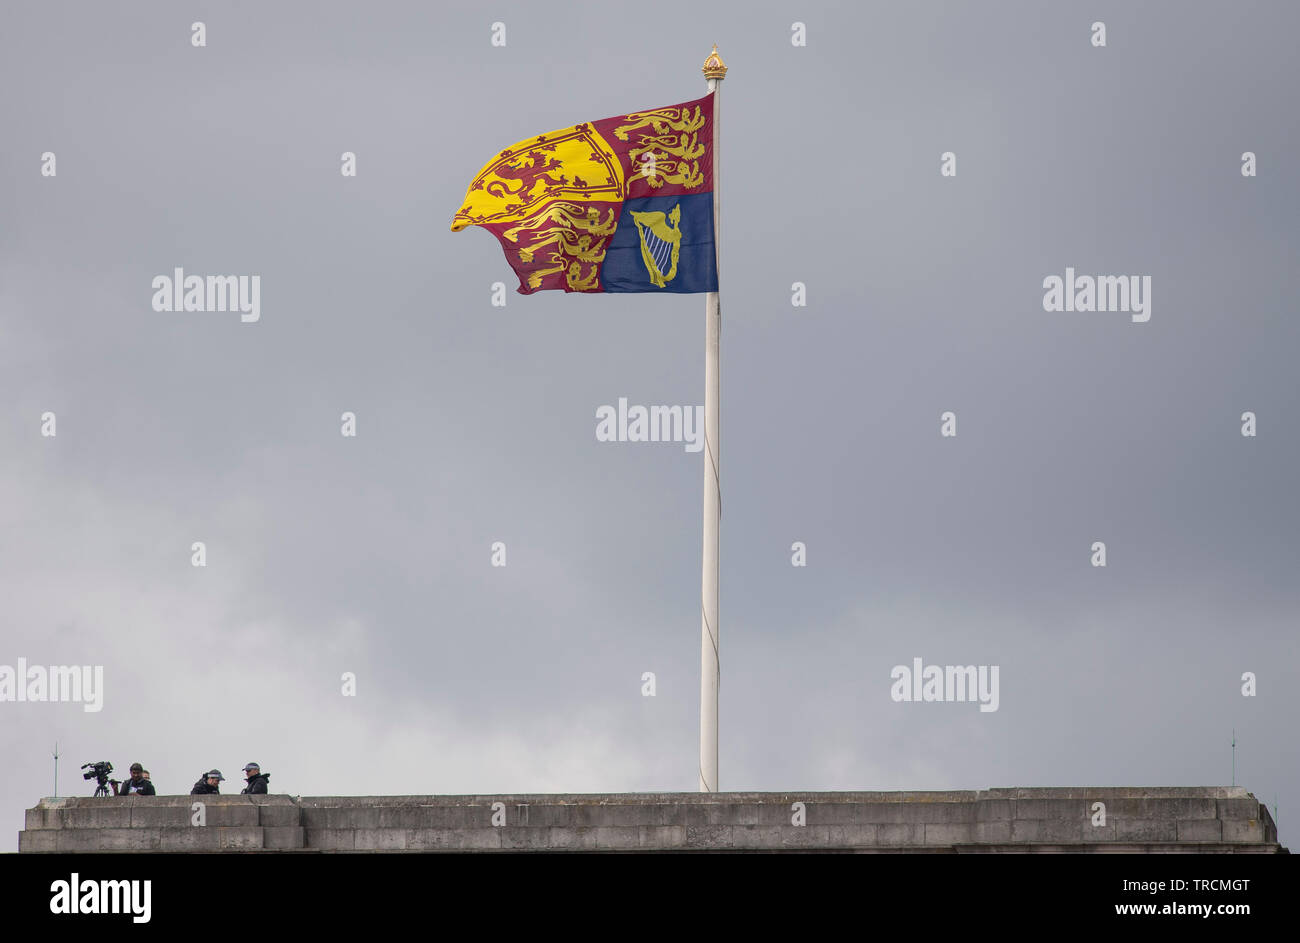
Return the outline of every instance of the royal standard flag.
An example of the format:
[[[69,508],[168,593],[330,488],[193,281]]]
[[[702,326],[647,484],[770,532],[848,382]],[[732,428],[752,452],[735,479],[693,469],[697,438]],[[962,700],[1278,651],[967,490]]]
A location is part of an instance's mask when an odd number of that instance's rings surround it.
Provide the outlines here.
[[[520,281],[520,294],[558,288],[568,292],[709,292],[717,290],[713,210],[712,95],[688,103],[626,114],[550,132],[512,145],[490,160],[475,177],[450,227],[454,231],[478,225],[495,234]]]

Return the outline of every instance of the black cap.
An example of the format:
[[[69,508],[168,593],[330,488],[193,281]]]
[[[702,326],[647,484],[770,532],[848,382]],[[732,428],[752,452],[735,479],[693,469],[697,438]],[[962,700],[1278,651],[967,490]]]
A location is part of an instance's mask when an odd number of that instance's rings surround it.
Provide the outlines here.
[[[143,771],[143,767],[139,762],[135,762],[130,765],[129,770],[133,772],[136,771]]]
[[[225,777],[221,774],[219,770],[214,769],[205,774],[205,778],[212,778],[214,777],[220,780],[224,781]]]

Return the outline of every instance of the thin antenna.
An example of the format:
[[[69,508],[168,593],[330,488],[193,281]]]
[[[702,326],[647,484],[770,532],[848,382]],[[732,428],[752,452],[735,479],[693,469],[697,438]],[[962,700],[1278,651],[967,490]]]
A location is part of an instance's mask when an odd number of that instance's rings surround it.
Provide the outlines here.
[[[1235,727],[1232,733],[1232,784],[1235,788]]]
[[[58,799],[58,775],[57,770],[59,754],[57,741],[56,741],[53,754],[54,764],[54,790],[53,797]]]

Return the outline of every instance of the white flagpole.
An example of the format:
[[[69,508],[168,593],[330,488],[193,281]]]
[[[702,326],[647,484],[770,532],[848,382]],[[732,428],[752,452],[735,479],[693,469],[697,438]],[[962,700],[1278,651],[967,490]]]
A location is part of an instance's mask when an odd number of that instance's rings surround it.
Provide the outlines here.
[[[720,680],[719,624],[718,617],[719,531],[721,512],[720,476],[720,304],[719,291],[706,294],[706,356],[705,373],[702,601],[700,743],[699,792],[718,792],[718,695]],[[711,144],[715,259],[720,259],[720,183],[719,178],[720,86],[727,70],[718,53],[716,43],[703,68],[712,99],[712,139]],[[717,286],[720,290],[720,260]]]

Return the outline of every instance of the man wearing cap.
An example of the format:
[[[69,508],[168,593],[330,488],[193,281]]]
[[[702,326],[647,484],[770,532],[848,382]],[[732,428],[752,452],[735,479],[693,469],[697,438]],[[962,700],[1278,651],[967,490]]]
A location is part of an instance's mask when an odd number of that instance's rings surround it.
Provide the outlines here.
[[[268,794],[268,788],[269,774],[261,774],[259,765],[255,763],[249,763],[244,768],[247,784],[240,794]]]
[[[202,776],[199,781],[195,784],[191,791],[191,795],[200,795],[219,794],[219,782],[225,780],[219,770],[213,769]]]
[[[118,787],[117,795],[121,796],[136,795],[155,796],[156,792],[152,783],[144,778],[142,764],[137,762],[130,765],[130,778]]]

